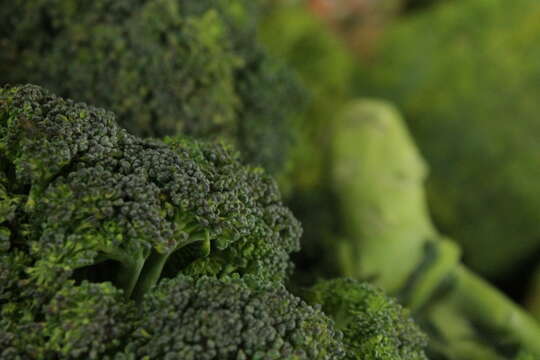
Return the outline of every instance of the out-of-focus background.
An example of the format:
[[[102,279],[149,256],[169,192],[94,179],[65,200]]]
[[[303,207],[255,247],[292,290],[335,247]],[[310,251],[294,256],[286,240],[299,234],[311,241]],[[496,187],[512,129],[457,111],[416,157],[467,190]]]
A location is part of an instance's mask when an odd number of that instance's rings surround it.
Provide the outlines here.
[[[295,183],[289,190],[296,212],[304,221],[306,250],[301,260],[306,264],[318,263],[321,247],[309,252],[310,239],[319,244],[334,236],[329,229],[343,230],[337,209],[327,204],[334,203],[329,177],[330,144],[338,115],[354,98],[376,98],[388,101],[400,112],[429,170],[425,185],[429,212],[437,229],[461,245],[463,261],[510,296],[540,316],[540,62],[540,2],[532,0],[503,1],[491,0],[322,0],[296,1],[276,0],[271,7],[262,30],[262,40],[271,50],[298,71],[310,91],[311,105],[301,120],[303,147],[296,152]],[[332,263],[324,269],[332,273]],[[322,202],[325,214],[319,211]]]

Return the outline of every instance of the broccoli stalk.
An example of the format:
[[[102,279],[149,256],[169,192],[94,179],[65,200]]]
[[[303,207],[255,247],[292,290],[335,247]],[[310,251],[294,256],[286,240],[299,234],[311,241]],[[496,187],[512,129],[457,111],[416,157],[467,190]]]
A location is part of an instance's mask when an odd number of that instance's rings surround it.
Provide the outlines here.
[[[161,277],[164,268],[171,255],[176,251],[187,245],[199,242],[200,248],[204,248],[204,253],[200,256],[208,256],[211,250],[210,237],[208,232],[204,232],[201,234],[192,235],[188,241],[180,242],[178,244],[174,249],[166,253],[160,253],[156,251],[152,251],[151,253],[144,263],[144,269],[138,281],[133,293],[134,298],[140,301],[143,297],[158,281]]]
[[[427,329],[437,328],[441,335],[454,323],[464,323],[467,331],[447,332],[446,347],[451,352],[459,347],[465,333],[477,337],[473,347],[490,352],[489,347],[504,355],[520,345],[540,356],[540,325],[511,301],[459,263],[459,249],[452,241],[442,237],[432,224],[428,213],[423,186],[427,170],[397,111],[383,102],[363,99],[348,106],[336,123],[333,151],[333,172],[334,188],[343,207],[347,235],[335,247],[342,266],[342,273],[359,279],[368,278],[384,289],[397,296],[414,311],[418,311]],[[446,316],[444,321],[435,321],[436,314],[451,311],[452,318]],[[438,338],[431,330],[432,339]]]

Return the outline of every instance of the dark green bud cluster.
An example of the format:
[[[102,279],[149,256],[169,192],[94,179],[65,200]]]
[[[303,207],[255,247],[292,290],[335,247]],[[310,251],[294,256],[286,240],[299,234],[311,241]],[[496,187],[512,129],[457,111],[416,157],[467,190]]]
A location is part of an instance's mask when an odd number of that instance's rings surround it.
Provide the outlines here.
[[[399,305],[396,301],[368,283],[363,283],[356,280],[343,278],[321,282],[312,287],[307,293],[308,303],[321,305],[324,312],[335,320],[337,328],[343,331],[347,355],[346,359],[355,360],[427,360],[424,349],[427,345],[427,338],[416,325],[407,311]]]
[[[182,276],[175,279],[162,282],[157,290],[145,299],[143,313],[142,324],[128,348],[133,350],[136,358],[197,360],[209,360],[286,359],[303,360],[342,359],[344,352],[342,347],[340,333],[334,330],[332,321],[318,309],[312,307],[290,294],[283,288],[267,288],[259,282],[249,284],[249,280],[203,278],[196,280]]]
[[[16,0],[2,2],[0,13],[0,67],[4,70],[0,76],[0,83],[34,83],[49,88],[60,95],[111,109],[117,114],[119,123],[135,135],[160,137],[179,133],[208,138],[226,138],[240,149],[248,160],[274,170],[282,167],[291,140],[289,116],[301,106],[303,95],[294,77],[282,64],[268,56],[258,43],[256,36],[259,1],[247,0],[136,0],[59,1],[53,0]]]
[[[16,183],[21,193],[17,195],[7,194],[10,206],[19,195],[20,218],[29,223],[24,244],[35,261],[28,271],[40,284],[57,282],[60,276],[69,277],[77,269],[95,265],[116,274],[115,283],[130,294],[139,280],[138,297],[158,280],[171,255],[171,263],[167,267],[168,275],[173,276],[183,270],[192,275],[217,275],[255,273],[268,280],[277,281],[283,278],[289,267],[288,253],[299,248],[300,225],[282,204],[277,186],[262,170],[241,165],[238,156],[222,145],[194,141],[186,138],[168,139],[167,144],[142,140],[129,134],[115,124],[113,114],[100,109],[55,97],[35,85],[0,89],[0,147],[9,183]],[[7,221],[7,230],[14,228],[11,242],[19,242],[17,217],[11,222]],[[83,270],[78,274],[86,278]]]
[[[45,319],[43,327],[43,338],[47,339],[45,347],[50,354],[57,354],[64,359],[75,359],[79,358],[94,359],[102,359],[101,355],[113,353],[124,347],[127,338],[133,330],[136,311],[133,303],[125,302],[122,291],[107,283],[96,284],[84,282],[77,286],[70,284],[64,286],[43,309]]]
[[[0,88],[0,241],[0,359],[120,359],[133,353],[125,346],[147,330],[146,325],[157,325],[147,316],[153,311],[166,318],[175,315],[164,312],[157,302],[160,298],[175,305],[193,295],[202,303],[189,305],[196,313],[207,305],[209,313],[218,309],[204,303],[202,299],[220,304],[226,292],[243,294],[231,311],[245,311],[243,301],[252,301],[246,284],[218,286],[221,278],[249,276],[252,284],[264,283],[265,293],[256,298],[260,300],[275,293],[275,303],[251,302],[255,318],[245,318],[244,324],[257,331],[261,315],[267,316],[260,337],[248,332],[236,351],[257,359],[257,351],[266,351],[276,357],[330,359],[334,349],[311,334],[309,326],[333,331],[323,314],[305,305],[284,290],[280,284],[290,269],[289,253],[298,250],[301,227],[288,209],[282,205],[277,184],[261,169],[241,165],[238,154],[225,145],[202,142],[183,137],[168,138],[163,142],[144,140],[131,135],[117,125],[113,114],[104,110],[57,97],[36,85]],[[216,319],[216,330],[199,329],[217,347],[226,346],[217,353],[233,354],[225,342],[236,342],[236,333],[225,333],[228,318]],[[209,275],[214,279],[198,284],[184,276],[179,279],[179,286],[198,288],[181,296],[173,285],[164,285],[147,300],[142,300],[162,277],[174,278],[184,273],[195,279]],[[171,348],[165,358],[151,349],[147,355],[154,359],[185,359]],[[145,314],[138,312],[134,300],[144,304]],[[291,319],[288,310],[298,306],[298,314]],[[139,350],[156,348],[150,343]],[[294,326],[303,326],[303,320],[307,328],[295,330]],[[161,344],[167,337],[153,339]],[[203,286],[217,286],[205,292]],[[229,337],[216,338],[219,333]]]

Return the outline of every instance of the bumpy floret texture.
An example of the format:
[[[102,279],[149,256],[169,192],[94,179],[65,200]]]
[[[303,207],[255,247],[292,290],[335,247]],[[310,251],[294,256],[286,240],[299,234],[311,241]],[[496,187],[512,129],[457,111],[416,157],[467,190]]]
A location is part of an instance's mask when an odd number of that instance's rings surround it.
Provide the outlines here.
[[[49,88],[60,95],[111,109],[117,114],[119,123],[135,135],[160,137],[179,133],[210,138],[220,136],[237,145],[248,160],[275,170],[282,167],[286,159],[285,155],[291,142],[289,116],[298,108],[302,98],[302,91],[286,68],[266,54],[256,40],[256,25],[258,17],[258,1],[248,0],[157,0],[100,0],[96,1],[17,0],[2,2],[0,8],[0,65],[4,70],[0,76],[0,83],[34,83]]]
[[[342,359],[344,354],[341,333],[334,328],[333,322],[317,308],[313,308],[280,287],[270,286],[259,279],[207,278],[194,279],[180,274],[177,278],[164,280],[148,294],[139,306],[123,297],[122,292],[109,283],[67,283],[44,304],[23,318],[10,318],[2,314],[0,321],[0,357],[8,360],[31,359],[110,359],[121,360],[140,359],[199,360],[277,359],[304,360]]]
[[[308,302],[314,304],[320,304],[324,312],[335,320],[337,328],[343,331],[347,355],[346,359],[357,360],[428,360],[423,350],[427,345],[427,338],[415,324],[406,309],[402,308],[394,299],[388,297],[381,291],[369,284],[350,279],[336,279],[321,282],[312,287],[307,293]]]
[[[10,243],[24,242],[34,260],[33,266],[27,271],[40,283],[55,283],[61,276],[70,277],[73,270],[109,261],[118,269],[116,283],[130,293],[140,273],[160,272],[165,266],[172,275],[184,269],[191,274],[225,275],[231,273],[259,272],[260,276],[270,280],[281,280],[289,268],[288,253],[298,249],[300,225],[282,204],[277,186],[261,169],[242,166],[235,153],[223,145],[198,142],[185,138],[169,139],[167,144],[142,140],[130,135],[116,125],[113,114],[100,109],[56,97],[38,87],[31,85],[0,89],[0,149],[9,189],[8,201],[21,215],[9,215],[4,224],[12,233]],[[166,266],[170,254],[175,267]],[[150,258],[149,269],[141,269]],[[19,226],[19,222],[27,222],[26,226]]]
[[[263,170],[242,165],[237,154],[228,147],[217,143],[205,143],[182,137],[169,138],[164,142],[143,140],[131,135],[117,125],[113,114],[101,109],[57,97],[36,85],[0,88],[0,340],[2,359],[108,359],[122,352],[142,315],[136,312],[135,299],[140,302],[161,278],[187,274],[197,278],[208,274],[216,279],[251,275],[254,283],[262,282],[269,288],[279,286],[290,268],[289,252],[297,250],[301,228],[288,209],[282,205],[276,184]],[[306,339],[299,339],[304,346],[318,348]],[[307,309],[305,319],[312,314]]]
[[[22,275],[17,278],[23,285],[19,287],[25,291],[16,299],[12,296],[7,303],[2,301],[2,311],[0,315],[0,358],[9,360],[30,359],[103,359],[121,350],[134,329],[136,314],[134,303],[126,300],[121,291],[109,283],[94,284],[85,281],[77,285],[72,281],[61,284],[56,293],[27,282]],[[27,293],[32,289],[34,294]]]
[[[258,281],[250,284],[250,280],[201,278],[197,281],[183,275],[177,278],[165,281],[145,299],[141,325],[128,348],[138,358],[198,360],[283,359],[299,360],[342,359],[343,351],[339,333],[333,327],[333,322],[318,309],[311,307],[282,288],[267,288]]]

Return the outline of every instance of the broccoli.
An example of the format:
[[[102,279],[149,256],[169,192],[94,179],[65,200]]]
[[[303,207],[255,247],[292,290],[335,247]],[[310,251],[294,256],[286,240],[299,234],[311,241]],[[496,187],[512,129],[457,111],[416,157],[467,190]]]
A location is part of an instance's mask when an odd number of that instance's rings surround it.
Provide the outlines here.
[[[350,89],[355,67],[355,60],[339,37],[331,31],[303,6],[286,1],[274,2],[272,7],[261,28],[261,39],[273,54],[282,58],[290,67],[296,71],[308,91],[309,105],[306,111],[299,116],[298,121],[302,130],[290,155],[292,167],[282,178],[280,184],[289,205],[304,226],[305,234],[301,252],[294,256],[294,262],[300,265],[293,275],[296,282],[308,286],[320,276],[325,277],[340,276],[334,260],[326,255],[324,247],[318,246],[325,241],[333,242],[335,238],[335,230],[341,227],[339,211],[331,191],[331,180],[328,166],[331,157],[330,142],[332,135],[332,124],[337,110],[347,102],[351,95]],[[278,28],[281,36],[274,36]]]
[[[42,309],[44,320],[42,324],[41,339],[47,339],[42,344],[46,353],[59,355],[63,358],[99,358],[98,354],[110,354],[125,345],[134,329],[136,309],[134,302],[124,302],[123,292],[108,282],[97,284],[84,281],[79,285],[75,285],[71,282],[64,285]]]
[[[209,359],[282,359],[301,360],[342,359],[344,353],[340,332],[335,330],[332,321],[319,309],[309,306],[301,300],[287,292],[283,287],[271,288],[256,280],[223,279],[203,278],[196,280],[181,275],[176,278],[161,282],[157,289],[147,296],[143,304],[141,323],[127,347],[138,358],[198,360]]]
[[[343,236],[327,246],[326,250],[341,267],[342,274],[359,279],[368,279],[390,293],[395,295],[415,313],[424,329],[430,335],[430,352],[445,359],[491,359],[510,358],[521,346],[536,355],[540,355],[540,325],[517,305],[460,263],[460,252],[456,244],[439,234],[431,222],[427,208],[423,185],[428,170],[396,109],[381,100],[361,100],[351,103],[335,121],[332,170],[334,191],[339,198],[345,227]]]
[[[39,284],[53,284],[73,275],[80,280],[92,276],[101,280],[108,277],[129,296],[141,297],[163,274],[173,276],[180,271],[194,275],[216,275],[257,273],[260,277],[273,281],[281,281],[291,266],[287,254],[297,250],[301,227],[288,209],[283,206],[275,182],[260,169],[240,165],[237,154],[224,145],[200,142],[186,138],[168,138],[165,143],[142,140],[129,134],[115,123],[113,114],[104,110],[57,97],[36,86],[3,87],[0,91],[0,152],[7,190],[2,203],[14,207],[2,225],[11,233],[8,248],[25,250],[34,261],[27,271]]]
[[[378,360],[428,360],[423,350],[427,344],[427,338],[420,330],[409,316],[407,310],[403,308],[393,299],[388,297],[381,291],[370,284],[351,279],[344,278],[322,281],[315,285],[305,293],[309,303],[321,305],[324,312],[336,321],[336,327],[343,331],[344,341],[347,351],[347,359]]]
[[[70,1],[42,0],[20,1],[2,1],[0,12],[0,67],[4,70],[0,76],[0,83],[34,83],[48,88],[62,96],[108,108],[117,114],[119,123],[135,135],[161,137],[181,133],[198,137],[226,139],[237,146],[247,161],[277,172],[286,165],[288,150],[294,139],[295,127],[290,117],[302,108],[303,92],[294,75],[277,59],[270,57],[256,39],[256,27],[259,16],[259,0],[184,0],[132,1],[128,0]]]
[[[4,345],[0,352],[1,359],[108,359],[112,360],[153,359],[188,360],[209,359],[260,359],[321,360],[342,359],[344,352],[340,331],[335,330],[333,323],[320,309],[311,307],[281,287],[270,286],[259,279],[217,278],[202,277],[197,279],[179,274],[176,278],[164,280],[144,298],[140,306],[136,307],[134,302],[123,297],[120,291],[109,283],[94,284],[86,282],[76,285],[70,282],[57,292],[51,300],[40,308],[40,313],[31,321],[25,320],[11,323],[11,332],[6,332],[6,325],[0,319],[0,344]]]
[[[538,221],[540,203],[538,181],[538,144],[536,140],[540,131],[536,119],[540,111],[538,96],[540,89],[536,80],[540,67],[536,60],[540,55],[536,40],[540,34],[540,24],[534,15],[540,11],[540,2],[533,0],[473,0],[469,1],[447,1],[398,22],[389,30],[376,55],[364,62],[363,81],[356,84],[362,93],[391,100],[403,111],[412,133],[432,170],[426,184],[428,199],[435,221],[444,232],[455,238],[463,248],[465,261],[474,269],[493,279],[498,279],[521,270],[522,264],[538,259],[540,244]]]
[[[278,287],[290,270],[289,253],[298,250],[301,227],[289,210],[282,205],[276,184],[262,169],[241,165],[237,154],[225,145],[198,141],[183,137],[168,138],[163,142],[139,139],[117,125],[112,112],[58,97],[38,86],[25,85],[0,88],[0,151],[2,238],[0,257],[0,343],[3,347],[2,359],[98,358],[119,352],[133,336],[142,315],[137,315],[135,302],[141,303],[161,278],[175,278],[178,274],[198,278],[208,275],[217,279],[251,275],[252,282],[265,284],[266,288]],[[327,325],[308,321],[314,310],[299,310],[298,316],[288,318],[284,306],[279,309],[284,324],[275,324],[283,337],[291,335],[294,347],[282,351],[298,351],[304,345],[307,357],[320,352],[322,358],[335,358],[323,354],[324,342],[315,342],[315,332]],[[292,326],[299,320],[307,322],[306,329],[293,332]],[[154,299],[165,296],[166,286],[154,293]],[[289,298],[291,305],[302,307],[295,299]],[[339,351],[328,350],[328,354],[338,355]]]

